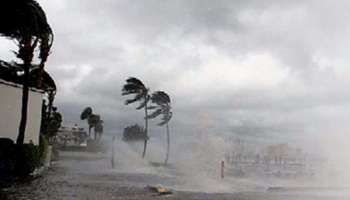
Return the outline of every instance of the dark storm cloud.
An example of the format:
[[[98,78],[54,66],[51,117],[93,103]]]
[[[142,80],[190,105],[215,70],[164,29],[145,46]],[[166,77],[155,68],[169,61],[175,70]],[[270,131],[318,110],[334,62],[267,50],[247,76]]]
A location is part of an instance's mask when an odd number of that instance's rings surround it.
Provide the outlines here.
[[[124,107],[120,91],[125,79],[130,76],[140,77],[152,90],[164,90],[170,93],[173,100],[175,132],[209,126],[219,133],[230,133],[247,134],[266,138],[273,133],[304,134],[310,129],[332,122],[341,123],[349,115],[342,110],[347,109],[350,96],[345,93],[343,88],[349,86],[347,48],[350,44],[348,23],[344,20],[348,17],[347,11],[350,7],[348,1],[282,1],[278,0],[260,1],[231,1],[189,0],[167,1],[156,0],[144,1],[103,0],[99,1],[78,0],[74,1],[62,0],[40,1],[46,11],[55,32],[55,43],[47,68],[55,78],[59,87],[57,102],[68,122],[79,121],[79,113],[86,106],[91,106],[105,118],[107,130],[112,132],[122,126],[135,122],[143,123],[142,113],[135,110],[133,106]]]

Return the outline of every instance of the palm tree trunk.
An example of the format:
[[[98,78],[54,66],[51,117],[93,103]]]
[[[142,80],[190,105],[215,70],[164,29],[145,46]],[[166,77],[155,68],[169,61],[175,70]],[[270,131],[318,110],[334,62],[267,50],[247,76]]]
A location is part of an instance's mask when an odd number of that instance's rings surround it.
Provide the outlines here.
[[[29,66],[30,65],[26,64],[24,66],[24,75],[22,93],[22,100],[21,117],[19,129],[19,131],[16,143],[19,144],[23,144],[24,142],[25,133],[27,121],[28,104],[29,94]]]
[[[168,122],[166,125],[167,140],[167,145],[166,158],[164,163],[165,163],[166,166],[168,163],[169,158],[170,146],[170,136]]]
[[[145,135],[146,137],[144,141],[144,147],[142,157],[144,158],[146,154],[147,145],[148,139],[148,120],[147,116],[148,116],[147,104],[146,102],[145,109]]]
[[[31,65],[31,64],[33,57],[34,48],[36,47],[38,40],[35,40],[33,44],[32,45],[32,40],[31,38],[27,38],[22,41],[23,47],[20,47],[19,54],[19,59],[20,57],[23,61],[23,65],[24,71],[23,78],[22,99],[21,118],[19,128],[18,136],[16,142],[18,144],[23,144],[24,142],[25,133],[27,121],[28,104],[29,94],[29,72]]]
[[[96,142],[97,136],[96,138],[97,133],[96,132],[96,128],[94,126],[94,139]]]

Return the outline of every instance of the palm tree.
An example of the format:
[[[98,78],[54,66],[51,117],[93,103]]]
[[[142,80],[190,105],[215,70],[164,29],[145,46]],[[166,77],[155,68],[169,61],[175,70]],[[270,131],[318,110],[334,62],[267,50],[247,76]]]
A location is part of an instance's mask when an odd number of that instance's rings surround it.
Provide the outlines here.
[[[97,136],[98,128],[96,130],[96,127],[98,127],[100,122],[102,121],[100,115],[94,114],[93,114],[88,118],[89,128],[89,135],[90,137],[90,132],[91,128],[94,128],[94,140],[97,140]]]
[[[94,128],[95,135],[95,139],[98,138],[96,139],[100,140],[103,134],[104,127],[103,125],[104,121],[100,119],[96,124]]]
[[[80,119],[83,120],[87,120],[89,127],[89,138],[91,134],[91,131],[92,125],[90,120],[89,119],[93,113],[92,108],[90,107],[86,107],[82,112],[80,116]]]
[[[144,147],[142,157],[144,158],[146,153],[148,137],[148,117],[147,119],[148,114],[148,110],[147,105],[150,99],[149,90],[142,82],[142,81],[134,77],[131,77],[126,80],[126,84],[123,86],[122,91],[122,96],[127,95],[134,94],[134,98],[126,100],[124,105],[126,105],[139,101],[141,102],[139,106],[135,109],[140,109],[144,108],[145,116],[145,134],[146,136],[144,142]]]
[[[170,147],[170,139],[169,126],[169,122],[172,117],[171,106],[171,102],[170,98],[168,94],[162,91],[157,91],[153,93],[151,97],[151,102],[155,105],[148,108],[154,110],[151,114],[146,117],[150,119],[151,119],[155,118],[160,115],[162,115],[161,122],[157,124],[160,126],[166,125],[167,141],[167,146],[166,157],[164,163],[166,164],[168,163]]]
[[[87,120],[89,127],[89,138],[91,135],[91,129],[94,128],[94,138],[96,141],[96,126],[102,121],[100,115],[94,114],[93,115],[93,111],[91,107],[86,107],[82,112],[80,116],[80,119],[83,120]]]
[[[34,0],[3,0],[0,4],[0,35],[14,40],[17,42],[19,49],[15,54],[22,62],[20,65],[24,72],[23,77],[22,100],[21,118],[19,127],[19,131],[17,139],[17,144],[23,144],[24,140],[27,119],[29,92],[29,77],[30,69],[32,66],[32,62],[34,54],[34,51],[38,46],[40,51],[39,55],[41,74],[42,74],[43,69],[49,55],[53,40],[53,33],[47,21],[45,13],[38,3]],[[41,78],[39,75],[38,82],[38,87],[41,88]]]

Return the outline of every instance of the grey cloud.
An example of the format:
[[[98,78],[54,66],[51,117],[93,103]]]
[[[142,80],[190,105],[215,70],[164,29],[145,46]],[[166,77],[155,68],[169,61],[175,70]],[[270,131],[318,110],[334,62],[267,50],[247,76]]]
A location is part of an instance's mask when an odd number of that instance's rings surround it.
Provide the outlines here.
[[[261,1],[257,0],[245,1],[241,0],[231,1],[190,0],[168,1],[153,0],[149,1],[125,1],[121,0],[79,1],[57,0],[53,1],[39,1],[44,7],[55,32],[55,44],[46,69],[52,73],[60,89],[56,101],[67,122],[79,121],[79,112],[86,106],[93,106],[105,119],[108,132],[112,133],[126,124],[137,122],[142,123],[142,115],[131,106],[124,106],[120,91],[125,79],[130,76],[140,77],[152,90],[165,90],[171,94],[175,116],[172,122],[176,133],[188,135],[188,131],[203,126],[202,115],[207,115],[216,131],[231,134],[244,134],[262,137],[283,133],[289,136],[298,133],[304,133],[313,127],[318,127],[329,122],[330,117],[340,123],[347,114],[341,111],[348,108],[349,96],[343,92],[350,83],[346,67],[348,63],[347,52],[349,27],[343,19],[347,17],[348,1],[340,1],[336,4],[331,1],[283,1],[275,0]],[[229,83],[219,88],[220,78],[209,76],[227,68],[220,66],[222,59],[226,59],[235,71],[229,72],[233,82],[241,76],[241,70],[236,65],[243,64],[249,57],[263,54],[269,55],[275,62],[278,68],[285,69],[287,75],[278,83],[264,86],[258,80],[250,79],[240,86]],[[319,58],[329,61],[329,65],[323,66]],[[196,88],[195,81],[205,86]],[[267,80],[274,77],[268,74],[264,74]],[[212,69],[205,73],[209,62]],[[152,121],[152,129],[157,130]]]

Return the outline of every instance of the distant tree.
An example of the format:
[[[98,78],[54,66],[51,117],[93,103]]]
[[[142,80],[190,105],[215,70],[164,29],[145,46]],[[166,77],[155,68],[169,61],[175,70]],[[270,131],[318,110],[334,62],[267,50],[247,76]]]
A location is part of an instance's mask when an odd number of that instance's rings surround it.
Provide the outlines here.
[[[102,136],[104,127],[103,124],[104,121],[103,120],[99,120],[99,122],[95,125],[94,130],[95,134],[95,138],[97,134],[97,139],[100,140]]]
[[[123,135],[123,140],[126,141],[137,141],[141,140],[144,141],[147,136],[144,128],[137,124],[129,126],[128,126],[124,128]]]
[[[48,106],[46,105],[46,101],[44,100],[43,99],[42,104],[41,117],[41,121],[40,132],[44,134],[45,134],[45,131],[47,126],[48,116],[47,114],[48,110]]]
[[[49,138],[49,141],[52,137],[56,136],[58,131],[62,124],[63,119],[61,113],[60,114],[57,110],[57,107],[52,107],[52,111],[53,111],[49,116],[48,112],[49,112],[47,107],[45,104],[43,107],[43,110],[46,109],[43,114],[42,116],[41,129],[41,133]]]
[[[102,121],[100,115],[96,114],[92,114],[88,119],[89,127],[89,131],[90,133],[90,129],[93,128],[94,128],[94,140],[97,140],[97,137],[96,126],[98,126],[99,122]]]
[[[23,62],[18,65],[22,67],[23,75],[22,102],[21,116],[16,144],[23,144],[24,141],[27,119],[29,92],[29,76],[30,70],[33,66],[32,63],[35,49],[38,47],[40,51],[39,53],[40,67],[41,75],[43,70],[50,51],[53,39],[53,33],[47,21],[45,13],[38,3],[34,0],[2,0],[0,4],[0,36],[9,37],[7,38],[13,39],[17,42],[19,50],[16,52],[16,56]],[[38,87],[41,88],[41,76],[38,76]]]
[[[91,129],[93,126],[93,125],[89,119],[93,113],[92,108],[90,107],[86,107],[82,112],[80,116],[80,119],[83,120],[87,120],[89,127],[89,138],[91,134]]]
[[[170,139],[169,126],[169,122],[172,117],[171,106],[171,102],[170,98],[168,94],[162,91],[157,91],[153,93],[151,97],[151,101],[153,105],[149,107],[150,110],[154,110],[152,113],[147,116],[148,119],[152,119],[158,117],[156,116],[162,115],[161,122],[157,124],[160,126],[166,125],[167,142],[167,146],[166,157],[164,163],[166,164],[168,163],[170,147]]]
[[[48,92],[48,109],[47,116],[50,117],[52,113],[53,103],[56,93],[57,92],[52,90]]]
[[[86,107],[81,114],[80,117],[81,120],[87,120],[89,127],[89,138],[91,135],[91,129],[94,128],[94,138],[96,141],[97,137],[96,132],[96,128],[95,128],[97,125],[101,120],[100,115],[94,114],[93,115],[93,111],[91,107]]]
[[[63,119],[61,113],[57,111],[57,107],[53,107],[52,109],[53,111],[51,116],[49,120],[48,129],[48,136],[51,137],[55,136],[57,133],[59,128],[61,127]]]
[[[134,98],[126,100],[125,103],[126,105],[139,101],[141,102],[139,106],[135,109],[140,109],[144,108],[145,116],[145,134],[146,136],[144,140],[144,148],[142,156],[144,158],[146,154],[147,145],[148,137],[148,117],[147,119],[148,114],[148,110],[147,105],[150,99],[149,90],[139,79],[132,77],[131,77],[126,80],[126,84],[123,86],[122,91],[122,95],[128,95],[133,94]]]

